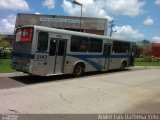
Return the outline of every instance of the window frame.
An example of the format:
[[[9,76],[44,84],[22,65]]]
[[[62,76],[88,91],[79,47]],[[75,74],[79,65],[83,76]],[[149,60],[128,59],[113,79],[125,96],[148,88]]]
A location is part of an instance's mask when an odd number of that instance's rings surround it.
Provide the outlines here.
[[[97,53],[101,53],[102,52],[103,44],[103,40],[98,38],[89,38],[88,47],[88,52],[90,52],[95,53],[93,52]],[[97,46],[98,42],[101,44],[99,44],[100,46],[99,48],[98,44]],[[96,47],[98,48],[96,49],[95,50],[95,46],[96,44],[97,45]],[[93,46],[94,46],[94,47],[93,48]]]
[[[122,41],[113,41],[112,53],[117,53],[124,54],[129,53],[130,49],[130,42]],[[122,47],[119,47],[120,46]]]
[[[88,37],[76,36],[72,35],[74,36],[71,36],[70,50],[72,52],[88,52]]]
[[[38,51],[47,51],[48,50],[48,41],[49,41],[49,35],[48,32],[43,32],[43,31],[41,31],[38,33],[38,42],[37,42],[37,49]],[[45,33],[47,35],[47,37],[46,36],[45,37],[43,36],[45,38],[45,40],[43,38],[40,39],[40,35],[42,32],[43,34]],[[41,40],[41,39],[43,39],[43,40]],[[44,41],[46,41],[46,42],[44,42]],[[40,42],[42,42],[42,44]],[[44,43],[46,43],[44,44]],[[46,39],[47,38],[47,39]],[[41,41],[40,40],[41,40]],[[43,41],[43,42],[42,41]],[[43,47],[42,46],[43,46]],[[41,47],[42,47],[42,48]]]

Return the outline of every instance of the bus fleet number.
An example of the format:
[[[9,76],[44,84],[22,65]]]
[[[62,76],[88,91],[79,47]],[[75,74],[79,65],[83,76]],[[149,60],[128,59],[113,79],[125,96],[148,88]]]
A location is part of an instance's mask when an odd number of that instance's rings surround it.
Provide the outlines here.
[[[37,60],[42,60],[47,59],[47,55],[37,55]]]

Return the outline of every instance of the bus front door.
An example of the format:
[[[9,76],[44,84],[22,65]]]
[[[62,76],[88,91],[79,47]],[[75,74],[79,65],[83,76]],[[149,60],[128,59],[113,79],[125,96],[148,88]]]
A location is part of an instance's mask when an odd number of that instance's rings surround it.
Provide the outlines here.
[[[109,64],[111,51],[111,44],[109,44],[105,43],[104,46],[103,55],[105,56],[104,67],[105,70],[109,69]]]
[[[131,51],[130,63],[130,67],[131,65],[133,68],[135,60],[136,47],[137,46],[132,46]]]
[[[51,38],[50,41],[49,57],[48,62],[48,74],[58,74],[63,73],[64,63],[65,59],[66,45],[66,40],[64,39],[55,38]]]

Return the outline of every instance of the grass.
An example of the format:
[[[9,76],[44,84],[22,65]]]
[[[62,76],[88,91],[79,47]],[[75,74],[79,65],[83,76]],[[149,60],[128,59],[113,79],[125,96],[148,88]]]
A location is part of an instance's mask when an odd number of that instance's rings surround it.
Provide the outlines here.
[[[160,66],[160,62],[137,62],[136,60],[135,65],[136,66]]]
[[[11,59],[1,59],[0,57],[0,73],[5,73],[16,72],[16,70],[12,69],[10,65],[11,63]]]

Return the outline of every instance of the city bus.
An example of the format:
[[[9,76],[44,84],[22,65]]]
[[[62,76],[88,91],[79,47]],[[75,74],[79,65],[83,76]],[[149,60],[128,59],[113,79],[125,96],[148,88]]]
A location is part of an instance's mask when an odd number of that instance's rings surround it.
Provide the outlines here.
[[[27,25],[16,29],[12,55],[12,68],[19,71],[33,75],[43,76],[47,76],[65,74],[72,74],[76,77],[82,76],[85,72],[98,71],[107,71],[113,69],[121,69],[123,70],[129,67],[133,67],[135,58],[136,44],[135,42],[125,40],[117,39],[105,36],[78,32],[66,30],[61,29],[51,28],[40,26]]]

